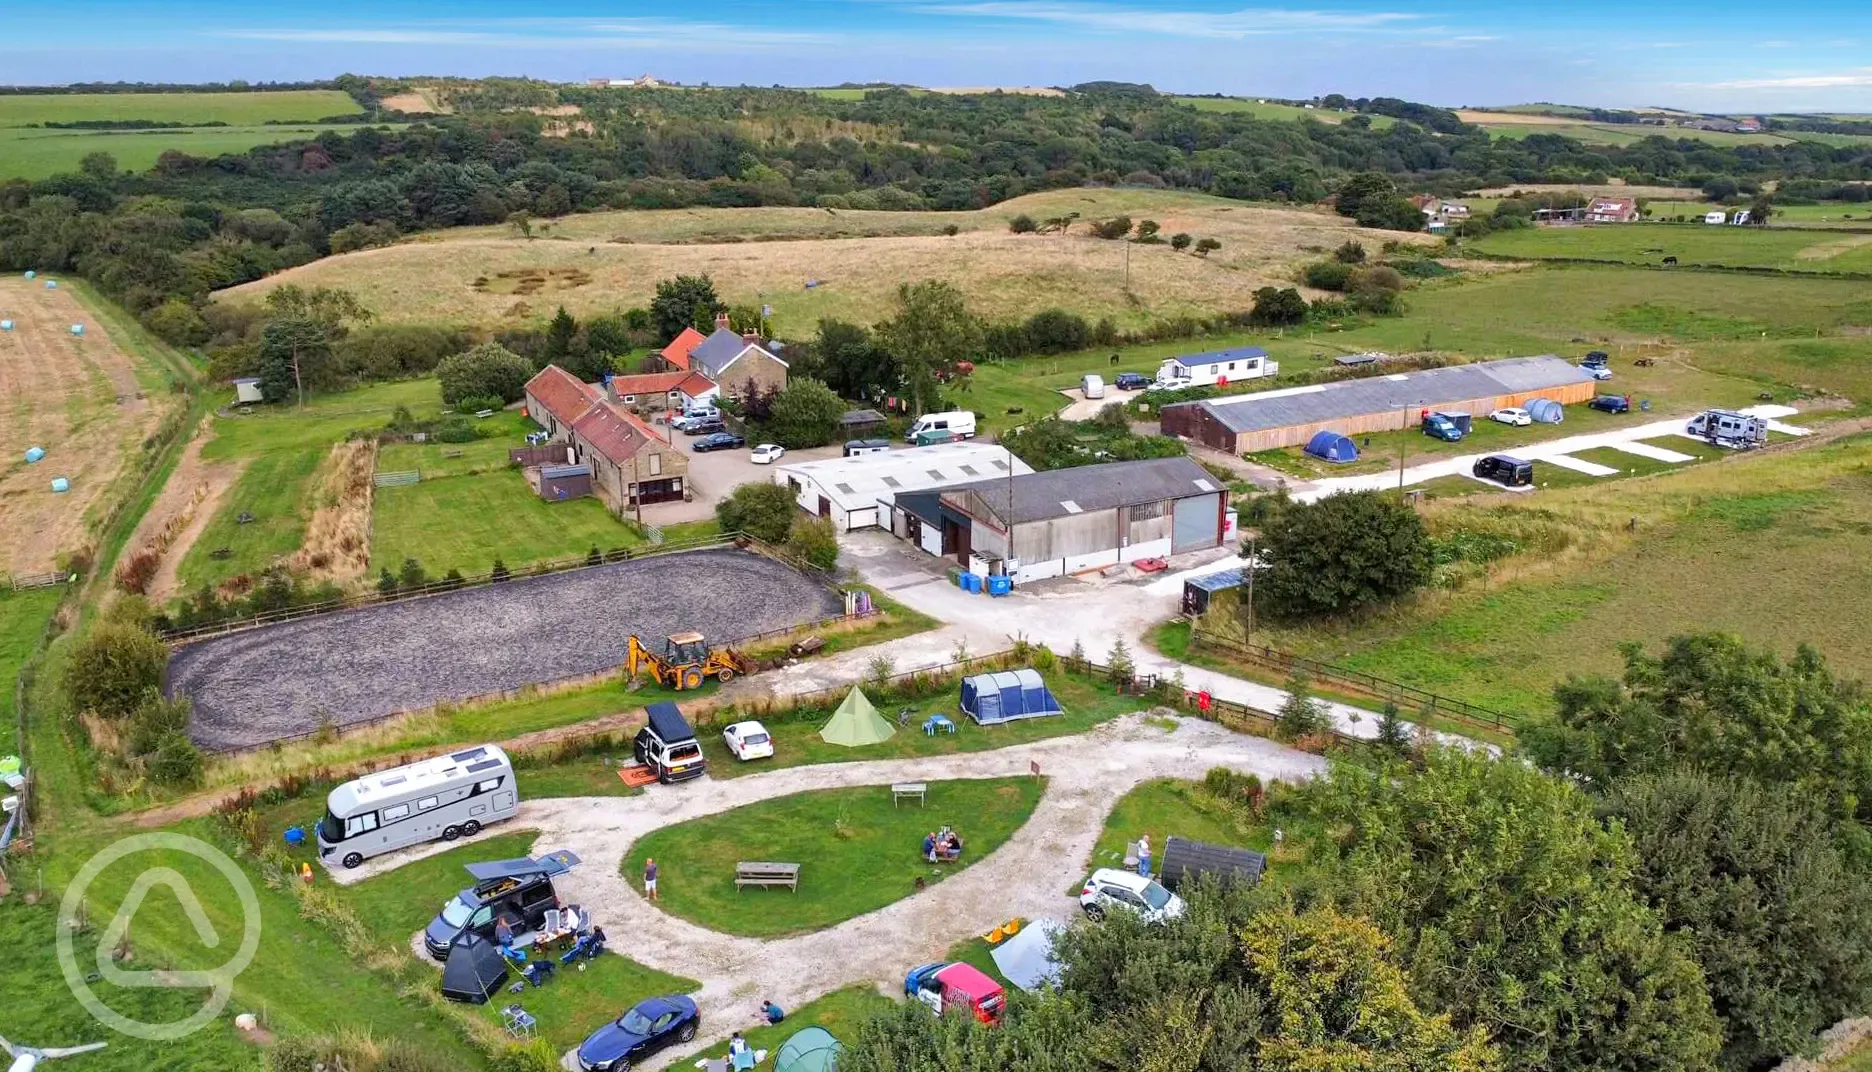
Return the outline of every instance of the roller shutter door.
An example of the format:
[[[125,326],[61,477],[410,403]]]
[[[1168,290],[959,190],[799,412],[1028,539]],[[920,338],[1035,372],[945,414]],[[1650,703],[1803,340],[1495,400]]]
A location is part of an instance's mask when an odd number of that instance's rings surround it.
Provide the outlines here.
[[[1219,542],[1220,492],[1176,500],[1174,504],[1172,538],[1172,552],[1179,553],[1217,546]]]

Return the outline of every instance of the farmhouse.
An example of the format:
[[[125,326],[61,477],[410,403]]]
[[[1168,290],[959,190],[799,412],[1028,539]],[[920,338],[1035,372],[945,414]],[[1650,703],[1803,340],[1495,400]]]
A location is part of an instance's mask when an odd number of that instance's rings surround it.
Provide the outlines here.
[[[952,558],[975,574],[1006,575],[1022,583],[1148,558],[1218,547],[1224,541],[1228,497],[1215,478],[1192,460],[1180,457],[1100,464],[979,481],[899,495],[892,509],[892,528],[932,555]]]
[[[1156,375],[1154,386],[1160,389],[1179,389],[1191,387],[1225,385],[1232,380],[1271,377],[1278,373],[1278,363],[1268,360],[1268,352],[1258,347],[1243,347],[1216,351],[1174,356],[1163,361]]]
[[[773,471],[773,482],[787,486],[804,511],[831,520],[837,532],[889,523],[891,504],[904,493],[989,478],[1033,472],[1029,466],[998,445],[976,442],[960,442],[781,465]]]
[[[720,394],[720,386],[701,373],[676,370],[636,375],[610,376],[605,382],[606,394],[610,400],[637,412],[685,411],[713,402]]]
[[[1592,200],[1587,206],[1585,216],[1586,221],[1592,223],[1616,223],[1631,222],[1640,218],[1636,199],[1621,197],[1599,197]]]
[[[697,345],[707,338],[691,326],[686,328],[654,355],[658,358],[667,370],[691,371],[691,353]]]
[[[704,375],[720,385],[729,397],[741,397],[750,381],[763,390],[783,390],[787,382],[788,364],[765,347],[758,333],[737,334],[729,328],[727,314],[717,316],[717,330],[692,347],[687,354],[688,369]]]
[[[1556,355],[1501,360],[1333,382],[1165,406],[1159,415],[1162,434],[1195,440],[1222,451],[1239,454],[1304,444],[1322,430],[1350,436],[1416,426],[1425,410],[1457,410],[1482,415],[1496,408],[1521,406],[1540,397],[1564,404],[1592,398],[1594,381],[1589,373]]]
[[[528,474],[530,481],[541,496],[557,500],[594,492],[612,511],[621,513],[641,505],[684,498],[689,456],[664,442],[656,432],[601,391],[551,364],[529,381],[525,390],[528,414],[546,430],[553,444],[564,444],[565,451],[535,448],[515,452],[529,468],[543,466],[540,472]]]

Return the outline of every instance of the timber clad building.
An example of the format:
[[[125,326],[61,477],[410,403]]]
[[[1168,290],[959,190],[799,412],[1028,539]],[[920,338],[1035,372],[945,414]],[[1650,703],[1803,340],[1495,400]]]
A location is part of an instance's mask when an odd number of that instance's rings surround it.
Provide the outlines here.
[[[1320,430],[1351,436],[1417,426],[1426,411],[1465,411],[1480,417],[1497,408],[1524,406],[1538,397],[1567,405],[1588,400],[1596,393],[1591,374],[1558,356],[1516,358],[1385,375],[1167,405],[1159,413],[1162,434],[1194,440],[1221,451],[1239,454],[1306,444]]]
[[[1212,475],[1186,457],[1101,464],[978,481],[898,495],[893,508],[893,527],[931,554],[952,558],[967,569],[985,575],[1005,573],[1022,583],[1149,558],[1216,547],[1224,541],[1227,495]]]

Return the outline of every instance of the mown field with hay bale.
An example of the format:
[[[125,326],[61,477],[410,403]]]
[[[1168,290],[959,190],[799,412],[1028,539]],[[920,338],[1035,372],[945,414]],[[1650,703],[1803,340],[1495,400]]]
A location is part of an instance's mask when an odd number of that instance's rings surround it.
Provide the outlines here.
[[[1053,306],[1130,328],[1160,318],[1245,310],[1261,285],[1292,285],[1292,266],[1354,238],[1377,250],[1384,242],[1430,243],[1430,236],[1364,230],[1329,212],[1256,206],[1201,195],[1149,190],[1063,190],[1017,198],[989,209],[958,213],[831,211],[820,209],[713,209],[588,214],[536,226],[530,240],[507,228],[469,228],[323,260],[221,293],[219,301],[256,301],[280,285],[350,289],[383,321],[500,325],[543,319],[563,304],[574,316],[648,303],[658,281],[679,274],[709,274],[731,304],[771,304],[773,331],[804,335],[823,316],[869,323],[883,315],[899,282],[942,278],[962,288],[975,312],[990,319],[1014,318]],[[1158,221],[1165,236],[1181,232],[1222,242],[1207,258],[1155,245],[1092,238],[1084,221],[1121,216]],[[1079,213],[1068,234],[1010,234],[1008,220],[1023,213],[1038,221]]]

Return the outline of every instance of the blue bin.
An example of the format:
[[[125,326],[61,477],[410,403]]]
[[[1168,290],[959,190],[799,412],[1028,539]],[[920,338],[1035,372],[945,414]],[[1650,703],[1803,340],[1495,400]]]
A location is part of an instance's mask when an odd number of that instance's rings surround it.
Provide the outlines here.
[[[972,572],[965,572],[960,575],[963,590],[973,594],[980,594],[982,590],[982,577]]]
[[[990,596],[1005,596],[1011,592],[1013,585],[1011,577],[1003,575],[991,576],[987,578],[987,591]]]

